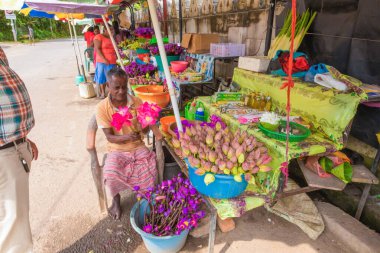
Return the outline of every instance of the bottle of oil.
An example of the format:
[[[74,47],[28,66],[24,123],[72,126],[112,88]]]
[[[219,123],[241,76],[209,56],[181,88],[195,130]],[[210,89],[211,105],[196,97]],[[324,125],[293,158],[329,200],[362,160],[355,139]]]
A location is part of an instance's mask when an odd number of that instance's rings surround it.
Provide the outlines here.
[[[264,95],[262,93],[261,96],[261,100],[260,107],[260,111],[264,111],[266,106],[266,99]]]
[[[260,111],[261,99],[261,95],[259,94],[257,95],[256,96],[254,109],[256,109]]]

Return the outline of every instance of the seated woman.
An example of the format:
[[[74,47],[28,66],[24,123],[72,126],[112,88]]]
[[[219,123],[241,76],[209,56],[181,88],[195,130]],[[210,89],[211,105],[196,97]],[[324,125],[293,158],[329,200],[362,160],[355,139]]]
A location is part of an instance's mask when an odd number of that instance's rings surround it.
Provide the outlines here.
[[[97,106],[96,118],[98,126],[103,130],[108,142],[108,155],[103,168],[104,183],[108,187],[113,199],[112,205],[108,211],[111,217],[115,219],[120,219],[121,214],[120,195],[119,193],[127,189],[133,189],[134,186],[139,186],[142,191],[154,186],[158,174],[156,167],[156,157],[154,152],[149,150],[145,145],[143,141],[144,134],[149,129],[142,129],[136,118],[136,109],[142,102],[141,100],[128,94],[127,89],[128,78],[125,72],[119,68],[113,68],[107,74],[107,86],[109,90],[109,94],[107,98],[100,102]],[[132,122],[131,126],[123,126],[120,132],[111,126],[112,115],[118,111],[118,108],[128,106],[133,116]],[[157,127],[150,127],[157,138],[161,140],[162,136]]]

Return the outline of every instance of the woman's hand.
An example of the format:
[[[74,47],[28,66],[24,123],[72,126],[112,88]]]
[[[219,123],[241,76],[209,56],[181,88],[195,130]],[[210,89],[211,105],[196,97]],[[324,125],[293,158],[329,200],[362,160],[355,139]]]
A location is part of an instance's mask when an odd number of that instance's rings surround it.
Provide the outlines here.
[[[36,144],[29,139],[27,139],[27,140],[31,146],[33,158],[35,160],[39,159],[38,158],[38,152],[39,154],[38,149],[36,145]]]
[[[141,137],[140,133],[133,132],[129,134],[126,134],[125,137],[125,142],[134,141],[140,140],[141,138]]]

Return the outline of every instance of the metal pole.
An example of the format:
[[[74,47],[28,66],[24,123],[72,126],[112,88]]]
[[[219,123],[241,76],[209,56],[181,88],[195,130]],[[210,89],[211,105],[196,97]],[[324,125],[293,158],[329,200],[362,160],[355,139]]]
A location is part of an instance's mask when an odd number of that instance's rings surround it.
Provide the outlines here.
[[[164,72],[166,79],[173,109],[178,129],[180,132],[184,132],[183,131],[178,105],[174,90],[170,72],[169,70],[166,52],[164,46],[160,28],[154,2],[153,0],[148,0],[148,2],[149,10],[153,26],[155,33],[160,54],[164,70]]]
[[[268,15],[267,26],[266,37],[265,44],[264,55],[268,56],[268,52],[270,48],[272,36],[272,31],[274,18],[274,14],[276,2],[276,0],[270,0],[270,7]]]
[[[182,18],[183,20],[182,13],[182,2],[183,1],[179,0],[179,41],[181,44],[182,40]]]
[[[167,38],[168,36],[168,13],[167,0],[163,0],[163,15],[164,19],[163,17],[164,27],[164,33]]]
[[[81,68],[85,82],[87,82],[86,74],[85,74],[83,62],[82,56],[80,48],[78,41],[78,40],[75,27],[73,18],[71,18],[70,22],[73,22],[72,25],[73,26],[74,36],[78,50],[80,60],[81,64]]]
[[[15,23],[13,19],[11,19],[12,33],[13,33],[14,41],[17,42],[17,34],[15,26]]]
[[[71,38],[72,44],[74,51],[77,65],[78,75],[81,75],[79,64],[77,54],[75,47],[75,46],[74,42],[71,28],[70,21],[68,21],[69,29]]]

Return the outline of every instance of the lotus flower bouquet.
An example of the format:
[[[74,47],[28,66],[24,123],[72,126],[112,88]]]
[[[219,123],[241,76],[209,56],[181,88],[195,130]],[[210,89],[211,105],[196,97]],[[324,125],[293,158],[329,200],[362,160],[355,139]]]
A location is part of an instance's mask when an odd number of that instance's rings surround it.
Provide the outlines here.
[[[140,124],[142,128],[146,128],[147,126],[151,126],[156,124],[161,108],[156,104],[145,102],[139,106],[136,110],[137,114],[137,119]],[[127,105],[126,107],[120,107],[117,112],[112,115],[112,119],[111,124],[117,131],[121,130],[123,126],[132,126],[133,116],[130,109]],[[136,132],[138,132],[142,129],[138,128],[140,129],[136,129]]]
[[[184,133],[180,133],[180,139],[173,138],[172,141],[174,148],[181,150],[181,155],[187,158],[191,166],[196,168],[196,174],[201,175],[207,174],[205,178],[205,183],[210,185],[215,179],[214,174],[220,174],[233,175],[236,182],[241,182],[243,174],[246,181],[250,181],[257,172],[267,172],[272,170],[268,165],[272,159],[263,143],[257,141],[255,137],[247,134],[247,132],[238,130],[233,132],[215,115],[210,117],[215,121],[207,124],[194,124],[186,128]]]
[[[137,197],[139,201],[145,199],[148,203],[149,211],[145,212],[144,223],[142,227],[143,231],[158,236],[180,235],[182,231],[191,229],[197,226],[199,220],[205,216],[205,212],[200,208],[202,201],[201,196],[191,184],[189,179],[185,179],[180,175],[169,180],[165,181],[153,188],[148,189],[148,191],[144,193],[139,193],[139,187],[135,187],[134,189],[137,193]]]
[[[155,125],[159,116],[159,114],[161,110],[161,108],[156,104],[145,102],[144,103],[140,105],[137,109],[137,118],[143,129],[144,127]]]
[[[168,57],[169,56],[181,55],[183,51],[183,48],[177,44],[174,43],[164,44],[165,51]],[[149,48],[152,55],[157,55],[161,54],[159,52],[158,46],[153,46],[149,47]]]
[[[261,122],[262,126],[269,130],[274,131],[279,128],[281,118],[274,112],[265,112],[260,119],[260,124]]]
[[[128,76],[131,77],[142,76],[146,76],[147,74],[150,76],[154,76],[156,69],[155,65],[149,64],[141,65],[143,64],[138,64],[135,62],[133,62],[126,66],[125,65],[125,70]]]

